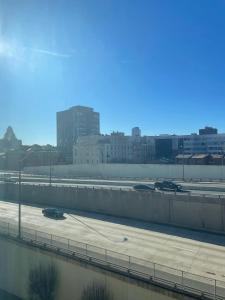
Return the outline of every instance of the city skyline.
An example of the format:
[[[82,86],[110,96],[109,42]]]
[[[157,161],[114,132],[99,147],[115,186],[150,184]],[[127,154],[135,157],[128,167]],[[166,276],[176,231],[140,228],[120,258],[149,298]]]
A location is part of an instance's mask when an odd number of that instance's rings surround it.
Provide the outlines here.
[[[211,136],[212,134],[219,135],[225,135],[225,132],[222,132],[217,128],[210,126],[205,126],[201,128],[196,129],[194,132],[184,133],[175,133],[177,132],[171,133],[167,133],[151,134],[153,135],[147,134],[143,134],[142,130],[143,129],[138,126],[133,126],[128,133],[121,130],[116,130],[110,129],[109,132],[101,132],[96,135],[105,136],[109,136],[113,134],[123,134],[126,136],[133,136],[137,130],[139,131],[139,135],[143,137],[152,137],[181,136],[202,135],[207,135],[205,131],[209,129],[211,131],[207,134]],[[57,123],[56,126],[56,142],[51,144],[48,140],[46,143],[39,144],[38,142],[31,143],[27,143],[23,142],[23,138],[19,136],[19,138],[23,144],[24,145],[52,145],[57,147]],[[8,130],[12,130],[14,135],[14,129],[10,124],[4,129],[0,128],[0,132],[3,132],[3,134],[0,134],[0,139],[5,137],[4,136],[7,134]],[[69,108],[64,110],[65,112],[69,111],[75,107],[71,107]],[[89,109],[93,110],[93,108],[89,107],[84,107],[85,109]],[[99,117],[99,124],[101,127],[101,117]],[[78,105],[78,107],[84,108],[83,107],[83,106]],[[57,114],[61,112],[56,112],[56,114]],[[201,131],[205,133],[200,133]],[[17,133],[16,136],[17,138]]]
[[[189,134],[207,125],[220,128],[220,132],[225,132],[224,114],[225,106],[225,90],[224,85],[225,71],[223,67],[225,62],[225,1],[219,0],[213,3],[209,0],[189,1],[174,1],[169,3],[165,0],[142,1],[142,4],[130,1],[106,1],[96,0],[94,6],[92,1],[32,1],[23,0],[16,4],[11,1],[2,0],[0,4],[0,87],[1,91],[0,132],[1,137],[9,124],[13,127],[18,137],[28,144],[56,144],[56,123],[55,112],[78,104],[93,107],[101,113],[101,132],[122,131],[128,134],[132,127],[140,126],[143,135],[172,134]]]

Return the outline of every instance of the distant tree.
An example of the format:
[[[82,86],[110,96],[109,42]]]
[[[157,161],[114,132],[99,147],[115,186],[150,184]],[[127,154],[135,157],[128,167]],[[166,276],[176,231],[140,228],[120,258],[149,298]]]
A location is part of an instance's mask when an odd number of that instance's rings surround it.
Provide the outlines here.
[[[55,266],[56,265],[50,264],[44,267],[41,263],[39,266],[35,268],[30,270],[29,277],[29,287],[28,285],[29,299],[32,300],[54,300],[55,298],[57,285],[58,283],[58,272]]]
[[[113,296],[109,290],[108,290],[106,286],[99,283],[93,282],[95,283],[93,283],[85,288],[83,291],[82,295],[81,300],[113,300]]]

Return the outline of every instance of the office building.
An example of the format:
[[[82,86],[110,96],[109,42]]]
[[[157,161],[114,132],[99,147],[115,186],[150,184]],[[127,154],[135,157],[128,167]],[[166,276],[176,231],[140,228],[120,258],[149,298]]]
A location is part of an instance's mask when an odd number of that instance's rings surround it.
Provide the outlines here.
[[[72,163],[72,159],[73,145],[77,141],[78,137],[90,135],[100,135],[100,128],[99,113],[94,111],[91,107],[78,106],[74,106],[65,111],[57,112],[57,146],[59,150],[64,155],[66,163]]]
[[[225,134],[217,134],[199,135],[195,134],[197,135],[192,135],[186,136],[183,143],[184,151],[185,154],[219,154],[224,153],[225,149]]]
[[[133,138],[137,138],[141,137],[141,129],[139,127],[136,127],[132,128],[132,136]]]

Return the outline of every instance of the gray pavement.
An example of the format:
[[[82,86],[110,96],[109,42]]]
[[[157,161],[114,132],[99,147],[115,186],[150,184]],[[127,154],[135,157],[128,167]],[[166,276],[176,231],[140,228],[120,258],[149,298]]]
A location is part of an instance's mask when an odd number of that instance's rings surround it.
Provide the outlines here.
[[[75,187],[77,186],[81,188],[83,187],[92,188],[119,189],[132,190],[134,185],[139,184],[147,184],[151,186],[154,186],[154,181],[146,181],[124,180],[114,180],[92,179],[83,179],[75,178],[77,179],[60,178],[56,178],[52,177],[52,185],[59,186],[66,186]],[[188,191],[193,195],[212,195],[216,197],[219,196],[225,196],[225,183],[218,183],[220,182],[215,183],[209,182],[193,183],[176,181],[180,183],[186,191]],[[22,184],[30,184],[39,185],[37,184],[48,185],[49,183],[49,177],[45,176],[34,176],[23,174],[22,179]],[[11,179],[18,183],[18,175],[15,173],[9,173]],[[0,182],[3,182],[4,174],[0,172]]]
[[[128,273],[139,278],[149,281],[150,277],[155,282],[162,283],[167,286],[174,287],[175,284],[182,292],[184,291],[193,293],[197,295],[202,295],[203,293],[212,299],[218,299],[218,296],[225,299],[225,282],[218,281],[213,279],[192,274],[147,261],[145,260],[136,258],[110,250],[108,250],[87,244],[83,244],[72,240],[68,240],[64,237],[52,235],[23,227],[21,239],[32,243],[32,246],[36,245],[43,245],[44,243],[46,249],[57,250],[57,254],[60,248],[60,254],[70,255],[73,257],[78,257],[85,260],[93,262],[99,266],[103,266],[107,268],[124,272],[126,274]],[[0,222],[0,233],[10,236],[16,237],[18,232],[13,224]]]
[[[66,238],[98,247],[106,248],[124,255],[128,255],[180,270],[188,272],[218,280],[224,281],[225,277],[225,236],[218,235],[200,232],[196,232],[177,228],[134,221],[121,218],[116,218],[87,213],[85,214],[72,211],[66,211],[66,220],[56,220],[47,218],[42,215],[40,207],[26,206],[22,205],[22,225],[28,228],[45,232],[47,237],[50,234],[64,238]],[[0,201],[0,209],[1,221],[11,222],[17,225],[18,208],[16,204],[4,202]]]

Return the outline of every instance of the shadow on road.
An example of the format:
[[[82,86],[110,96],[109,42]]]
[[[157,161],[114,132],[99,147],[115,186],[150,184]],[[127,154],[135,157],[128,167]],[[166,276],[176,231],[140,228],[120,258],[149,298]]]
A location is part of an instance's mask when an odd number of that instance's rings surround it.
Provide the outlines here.
[[[64,212],[68,214],[72,214],[83,217],[91,218],[104,221],[128,226],[147,230],[164,234],[172,235],[175,236],[190,239],[197,241],[218,245],[225,246],[225,234],[212,233],[198,230],[191,229],[187,229],[176,226],[159,224],[134,220],[126,218],[110,216],[103,213],[95,213],[77,210],[63,209]],[[44,206],[25,203],[23,205],[44,208]],[[47,217],[51,219],[64,221],[66,217],[61,218],[57,218]],[[17,203],[7,200],[9,201],[4,200],[6,202]]]
[[[65,216],[61,217],[59,217],[49,216],[45,215],[45,218],[57,220],[61,221],[59,220],[64,220],[67,218]]]
[[[117,224],[124,225],[156,232],[175,236],[194,240],[207,243],[223,246],[225,246],[225,235],[217,233],[213,233],[192,229],[188,229],[170,225],[166,225],[146,222],[124,218],[116,217],[97,213],[93,213],[82,211],[65,209],[65,213],[74,214],[78,216],[91,218]]]

